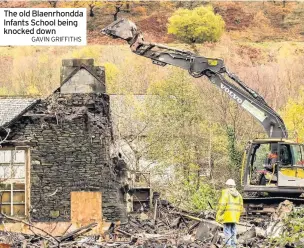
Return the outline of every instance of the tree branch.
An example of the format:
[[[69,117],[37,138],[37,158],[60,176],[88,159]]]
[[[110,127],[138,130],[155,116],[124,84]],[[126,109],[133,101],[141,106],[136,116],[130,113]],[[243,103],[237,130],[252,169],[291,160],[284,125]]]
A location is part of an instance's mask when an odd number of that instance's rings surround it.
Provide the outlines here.
[[[9,135],[11,130],[8,128],[6,129],[2,127],[0,127],[1,128],[5,130],[6,132],[6,136],[3,140],[0,136],[0,147],[1,145],[1,144],[5,142],[7,139]]]
[[[60,242],[59,240],[46,231],[42,229],[37,227],[32,224],[20,219],[8,216],[2,213],[0,214],[6,218],[6,219],[16,221],[16,222],[20,222],[30,227],[36,228],[37,230],[41,231],[52,238],[53,239],[57,242],[58,245]]]

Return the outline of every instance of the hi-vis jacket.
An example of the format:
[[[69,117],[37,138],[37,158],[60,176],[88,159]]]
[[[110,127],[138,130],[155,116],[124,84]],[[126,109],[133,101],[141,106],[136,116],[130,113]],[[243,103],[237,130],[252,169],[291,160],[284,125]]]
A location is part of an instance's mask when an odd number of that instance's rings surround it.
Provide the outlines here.
[[[220,223],[237,223],[239,222],[240,216],[243,210],[243,199],[240,193],[234,188],[230,188],[222,190],[222,194],[220,199],[217,213],[216,217],[216,221]]]

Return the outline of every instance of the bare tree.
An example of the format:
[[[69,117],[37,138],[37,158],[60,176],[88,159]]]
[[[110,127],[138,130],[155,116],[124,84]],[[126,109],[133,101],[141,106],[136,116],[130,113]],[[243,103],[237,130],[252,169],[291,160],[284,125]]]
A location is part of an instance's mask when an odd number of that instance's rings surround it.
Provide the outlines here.
[[[118,15],[121,11],[122,5],[123,7],[123,2],[117,2],[114,7],[115,7],[115,12],[113,14],[114,20],[115,22],[118,18]]]
[[[0,131],[2,128],[4,130],[4,134],[2,138],[0,135],[0,147],[2,143],[6,142],[7,139],[9,135],[11,130],[8,128],[6,128],[0,127]]]
[[[51,6],[52,8],[56,8],[58,1],[59,0],[55,0],[51,1],[48,1],[48,2]]]

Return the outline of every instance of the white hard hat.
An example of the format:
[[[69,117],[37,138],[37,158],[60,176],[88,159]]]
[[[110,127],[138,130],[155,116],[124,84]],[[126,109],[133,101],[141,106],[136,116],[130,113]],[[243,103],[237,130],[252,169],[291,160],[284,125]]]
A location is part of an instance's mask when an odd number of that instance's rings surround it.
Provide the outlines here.
[[[236,186],[235,181],[233,179],[229,179],[226,181],[226,185],[231,186]]]

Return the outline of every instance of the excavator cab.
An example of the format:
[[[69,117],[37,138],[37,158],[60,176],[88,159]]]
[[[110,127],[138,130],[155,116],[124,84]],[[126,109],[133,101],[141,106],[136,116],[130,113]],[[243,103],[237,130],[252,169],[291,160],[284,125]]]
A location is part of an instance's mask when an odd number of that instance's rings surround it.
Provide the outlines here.
[[[245,150],[242,171],[243,176],[242,181],[245,192],[265,192],[273,194],[289,194],[293,196],[301,194],[304,190],[304,146],[301,144],[295,143],[291,141],[282,139],[255,139],[257,140],[250,141]]]

